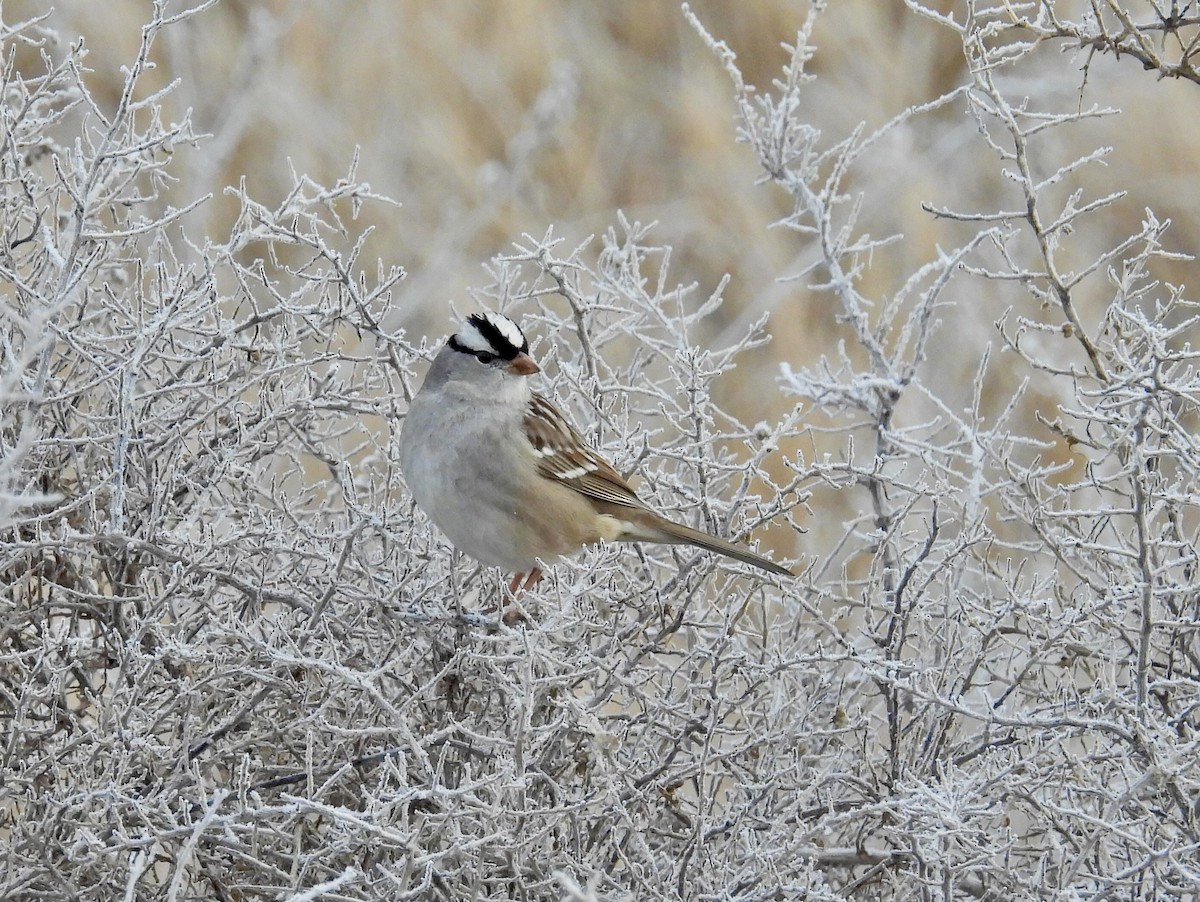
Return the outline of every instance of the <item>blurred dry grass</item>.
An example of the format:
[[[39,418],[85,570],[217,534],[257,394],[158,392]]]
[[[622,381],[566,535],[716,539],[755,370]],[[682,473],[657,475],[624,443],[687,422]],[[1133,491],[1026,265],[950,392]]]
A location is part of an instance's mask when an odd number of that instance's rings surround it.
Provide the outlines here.
[[[159,83],[183,79],[168,106],[177,115],[190,106],[197,129],[214,137],[197,149],[181,149],[179,200],[211,191],[218,197],[188,224],[192,234],[222,235],[237,208],[220,190],[245,176],[251,194],[269,204],[289,190],[288,164],[328,184],[345,173],[356,146],[363,148],[359,177],[404,204],[401,209],[368,208],[364,219],[376,227],[366,257],[406,267],[393,324],[439,335],[449,326],[447,302],[488,281],[480,265],[525,231],[540,235],[550,223],[571,242],[610,226],[620,208],[632,219],[660,222],[657,239],[674,247],[674,279],[699,284],[701,298],[728,272],[732,277],[722,322],[713,322],[714,338],[769,310],[775,342],[725,381],[725,405],[748,422],[778,413],[792,402],[772,389],[780,361],[809,362],[844,336],[828,297],[811,297],[798,282],[779,282],[814,259],[806,238],[769,226],[788,211],[788,199],[775,187],[753,185],[760,174],[748,148],[735,143],[730,84],[672,0],[507,0],[319,2],[227,0],[182,26],[155,47]],[[1087,169],[1080,179],[1092,196],[1124,188],[1130,197],[1078,238],[1081,264],[1136,229],[1146,205],[1175,222],[1170,248],[1200,248],[1200,171],[1194,154],[1200,140],[1194,85],[1156,81],[1130,60],[1093,59],[1081,102],[1120,107],[1124,115],[1050,133],[1059,163],[1104,143],[1115,146],[1107,166]],[[888,293],[936,250],[967,237],[963,226],[931,218],[919,204],[981,210],[1012,207],[1016,194],[959,104],[918,120],[893,135],[853,181],[870,199],[861,225],[875,236],[902,231],[907,240],[875,258],[865,283],[868,292]],[[966,77],[954,35],[893,3],[852,0],[832,5],[818,23],[810,115],[832,141],[862,121],[876,128],[910,105],[950,90]],[[983,347],[994,338],[993,322],[1012,304],[1039,315],[1019,289],[963,282],[926,370],[926,383],[964,401]],[[807,7],[785,0],[740,3],[694,0],[692,7],[714,35],[730,44],[748,81],[766,89],[787,58],[779,44],[793,40]],[[58,4],[51,23],[63,34],[85,36],[96,97],[113,104],[147,12],[144,0],[106,0],[104,16],[88,1]],[[1084,82],[1083,58],[1046,51],[1021,69],[1036,106],[1069,108]],[[1083,297],[1087,322],[1095,323],[1108,297],[1097,279]],[[9,0],[3,17],[12,22],[43,10],[40,1]],[[1021,373],[1005,374],[1000,363],[995,403],[1002,406]],[[1058,399],[1033,395],[1029,402],[1051,412]],[[1186,271],[1166,269],[1166,278],[1186,282]]]

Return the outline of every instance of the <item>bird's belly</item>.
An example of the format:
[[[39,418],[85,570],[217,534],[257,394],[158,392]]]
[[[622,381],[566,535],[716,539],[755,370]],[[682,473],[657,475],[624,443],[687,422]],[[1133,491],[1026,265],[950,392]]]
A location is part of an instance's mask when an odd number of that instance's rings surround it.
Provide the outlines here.
[[[528,518],[519,508],[518,500],[526,493],[512,475],[519,470],[497,453],[485,454],[480,450],[490,445],[485,436],[465,447],[453,442],[444,442],[436,450],[428,448],[402,463],[409,489],[417,503],[455,547],[484,564],[512,571],[528,570],[534,566],[537,555],[525,550],[538,547],[523,525]]]
[[[607,535],[598,531],[596,514],[589,502],[572,490],[536,475],[536,458],[531,446],[513,445],[504,423],[481,429],[478,422],[450,415],[453,427],[438,433],[439,438],[426,437],[430,411],[420,409],[410,415],[402,441],[402,465],[412,497],[456,548],[482,563],[512,572],[529,571],[540,561],[549,563]]]

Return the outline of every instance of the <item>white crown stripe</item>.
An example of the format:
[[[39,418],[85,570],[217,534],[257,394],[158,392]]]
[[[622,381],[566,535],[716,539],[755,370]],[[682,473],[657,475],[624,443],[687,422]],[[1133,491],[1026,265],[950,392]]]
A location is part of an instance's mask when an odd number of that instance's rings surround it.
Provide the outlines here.
[[[525,336],[515,322],[506,316],[490,312],[483,315],[515,348],[520,349],[526,342]]]
[[[455,337],[458,343],[471,352],[495,352],[491,344],[473,324],[465,323]]]

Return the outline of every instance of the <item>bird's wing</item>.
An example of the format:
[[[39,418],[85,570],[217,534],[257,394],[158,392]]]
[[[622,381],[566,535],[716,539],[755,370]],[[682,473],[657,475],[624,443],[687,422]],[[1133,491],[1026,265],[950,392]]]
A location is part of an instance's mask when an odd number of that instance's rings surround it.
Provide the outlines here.
[[[592,499],[630,508],[645,509],[644,505],[613,466],[585,443],[581,435],[553,405],[540,395],[533,394],[524,421],[525,433],[537,456],[538,471],[544,477],[564,484]]]

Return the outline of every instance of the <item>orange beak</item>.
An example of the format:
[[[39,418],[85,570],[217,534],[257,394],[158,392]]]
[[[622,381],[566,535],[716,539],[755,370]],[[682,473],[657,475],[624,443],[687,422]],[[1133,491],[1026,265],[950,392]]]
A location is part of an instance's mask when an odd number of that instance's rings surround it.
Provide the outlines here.
[[[510,362],[505,368],[506,372],[513,375],[526,376],[532,375],[540,372],[540,368],[528,354],[521,353]]]

